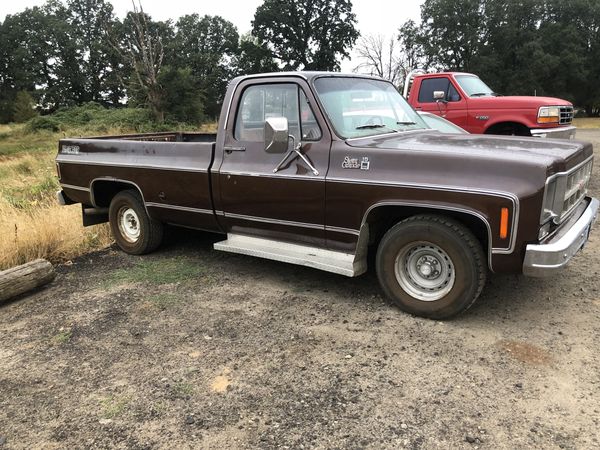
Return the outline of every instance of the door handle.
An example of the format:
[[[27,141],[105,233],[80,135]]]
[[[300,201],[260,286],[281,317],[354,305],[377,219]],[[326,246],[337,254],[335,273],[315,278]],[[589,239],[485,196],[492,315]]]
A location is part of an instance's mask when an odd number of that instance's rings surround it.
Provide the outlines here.
[[[242,152],[246,150],[246,147],[240,146],[224,146],[223,148],[226,153],[230,154],[235,151],[238,152]]]

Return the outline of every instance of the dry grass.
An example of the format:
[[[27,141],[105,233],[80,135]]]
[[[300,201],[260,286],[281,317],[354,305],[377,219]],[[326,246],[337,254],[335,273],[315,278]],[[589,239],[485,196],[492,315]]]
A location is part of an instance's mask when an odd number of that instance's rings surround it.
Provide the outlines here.
[[[577,128],[586,129],[600,128],[600,118],[590,117],[592,118],[578,118],[573,120],[573,126],[574,124]]]
[[[218,122],[213,122],[209,123],[203,124],[199,127],[199,132],[206,133],[217,133],[218,126]]]
[[[107,225],[84,228],[81,223],[81,213],[78,205],[67,207],[61,207],[47,200],[40,204],[35,208],[25,210],[13,207],[3,199],[0,202],[0,270],[21,264],[39,258],[45,258],[55,263],[65,261],[89,251],[107,246],[112,241]]]
[[[54,196],[59,187],[56,177],[54,164],[55,148],[60,135],[46,134],[24,134],[21,126],[4,125],[0,127],[0,270],[24,263],[37,258],[45,258],[55,263],[64,261],[89,251],[107,246],[111,241],[107,225],[84,228],[81,223],[81,214],[79,205],[62,207],[57,204]]]

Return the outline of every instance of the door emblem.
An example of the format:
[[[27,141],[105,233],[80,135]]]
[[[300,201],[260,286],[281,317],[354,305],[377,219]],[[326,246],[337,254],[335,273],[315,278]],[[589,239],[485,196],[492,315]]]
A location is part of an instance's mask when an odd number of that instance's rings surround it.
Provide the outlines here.
[[[347,169],[353,169],[370,170],[370,162],[368,157],[362,157],[362,159],[356,158],[351,158],[346,156],[342,163],[342,168]]]

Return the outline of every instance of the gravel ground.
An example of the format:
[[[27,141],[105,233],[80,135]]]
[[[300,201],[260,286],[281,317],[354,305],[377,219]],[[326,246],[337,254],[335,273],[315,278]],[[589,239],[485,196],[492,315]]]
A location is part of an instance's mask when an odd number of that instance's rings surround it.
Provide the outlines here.
[[[373,273],[354,279],[283,264],[212,251],[216,237],[172,228],[161,251],[144,257],[130,257],[114,249],[91,254],[58,268],[57,280],[42,291],[0,306],[0,445],[9,448],[392,448],[583,449],[600,447],[600,324],[599,230],[594,231],[587,247],[563,274],[546,280],[511,276],[492,276],[479,302],[465,314],[452,321],[440,322],[411,317],[384,301]],[[578,137],[600,146],[600,130],[580,130]],[[600,195],[597,166],[591,194]]]

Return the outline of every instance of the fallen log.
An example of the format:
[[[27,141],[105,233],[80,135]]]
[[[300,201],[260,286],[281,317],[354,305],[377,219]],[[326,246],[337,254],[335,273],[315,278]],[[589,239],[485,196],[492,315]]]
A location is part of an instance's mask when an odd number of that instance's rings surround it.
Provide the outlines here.
[[[37,259],[37,260],[0,272],[0,301],[6,300],[51,282],[55,277],[54,269],[51,263],[43,259]]]

